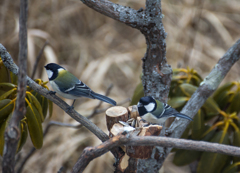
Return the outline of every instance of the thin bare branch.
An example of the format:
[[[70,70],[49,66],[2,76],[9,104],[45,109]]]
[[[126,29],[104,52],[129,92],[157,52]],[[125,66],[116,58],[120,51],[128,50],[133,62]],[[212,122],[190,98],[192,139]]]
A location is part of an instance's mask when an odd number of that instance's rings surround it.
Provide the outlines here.
[[[46,46],[47,44],[48,46],[48,41],[46,41],[43,46],[39,52],[38,56],[37,57],[34,65],[33,70],[31,77],[33,79],[35,75],[37,67],[38,64],[40,59],[42,56],[44,49]]]
[[[27,76],[27,82],[28,86],[32,88],[32,89],[45,97],[54,103],[58,106],[74,119],[79,122],[94,134],[103,142],[109,139],[108,135],[105,133],[93,123],[85,117],[80,114],[73,109],[70,109],[70,106],[60,98],[58,96],[51,94],[49,94],[49,91],[41,86],[37,84],[37,83]],[[18,74],[18,68],[16,64],[13,61],[10,55],[2,44],[0,44],[0,55],[5,66],[11,71],[15,74]],[[115,157],[121,157],[118,155],[123,155],[123,152],[121,148],[115,148],[112,150],[111,151]]]
[[[86,117],[89,119],[95,116],[97,112],[97,111],[101,106],[103,102],[101,100],[98,105],[94,108],[93,112],[89,115]],[[111,90],[113,87],[112,83],[107,89],[105,93],[105,96],[108,96],[109,95]]]
[[[94,124],[85,117],[79,114],[79,113],[72,109],[68,109],[71,107],[66,103],[62,100],[62,99],[55,95],[49,94],[49,91],[41,86],[37,84],[37,83],[27,76],[27,82],[28,86],[32,88],[32,89],[45,97],[50,100],[62,109],[69,115],[74,119],[79,122],[88,129],[94,134],[102,141],[109,139],[108,135],[106,134]],[[0,46],[0,55],[2,59],[5,66],[11,71],[15,74],[18,74],[18,68],[17,66],[13,61],[10,55],[1,43]]]
[[[63,123],[55,121],[50,121],[47,125],[47,126],[44,131],[43,136],[43,138],[45,138],[51,126],[56,125],[56,126],[65,127],[75,128],[78,129],[79,127],[79,125],[74,125],[67,123]],[[33,147],[22,161],[17,171],[15,172],[20,173],[21,173],[26,163],[33,154],[35,153],[36,149]]]
[[[54,121],[50,121],[47,126],[46,129],[45,129],[43,134],[43,138],[45,138],[45,137],[48,132],[50,127],[54,125],[62,127],[67,127],[79,129],[83,126],[81,124],[75,125],[67,123],[65,123]],[[26,163],[33,154],[35,153],[36,149],[33,147],[23,160],[20,165],[17,171],[17,173],[21,173]],[[101,112],[98,111],[98,108],[101,106],[102,102],[101,100],[98,105],[94,108],[93,112],[88,116],[87,117],[88,119],[92,118],[99,113],[105,112],[106,108],[105,109],[101,109]],[[105,95],[107,96],[109,95],[111,90],[113,86],[114,85],[110,85],[107,89]]]
[[[17,95],[16,106],[13,115],[7,128],[6,129],[5,134],[5,138],[3,158],[2,169],[4,173],[12,173],[14,172],[15,162],[15,154],[17,150],[18,141],[21,135],[20,133],[19,124],[21,120],[24,116],[26,110],[25,107],[25,98],[26,86],[27,82],[26,82],[27,60],[27,21],[28,5],[28,1],[26,0],[21,0],[20,3],[20,17],[19,24],[20,28],[19,33],[19,55],[18,60],[20,68],[19,67],[18,80],[18,90]]]
[[[226,145],[216,143],[197,141],[183,139],[179,139],[166,137],[156,137],[150,136],[138,137],[127,134],[128,135],[119,135],[114,137],[95,147],[89,147],[85,148],[81,156],[76,163],[73,168],[72,173],[78,173],[83,172],[83,171],[89,163],[92,160],[104,154],[114,147],[126,145],[131,146],[152,146],[171,147],[190,150],[195,150],[199,151],[212,152],[224,154],[234,156],[240,157],[240,147],[237,147]]]

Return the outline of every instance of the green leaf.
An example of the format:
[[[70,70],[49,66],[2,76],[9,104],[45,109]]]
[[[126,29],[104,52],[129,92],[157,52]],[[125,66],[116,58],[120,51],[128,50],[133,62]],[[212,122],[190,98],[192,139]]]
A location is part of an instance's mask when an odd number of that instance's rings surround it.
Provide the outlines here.
[[[173,163],[178,166],[183,166],[189,164],[194,161],[200,157],[201,153],[200,151],[188,150],[183,150],[179,149],[181,150],[177,150],[174,156]]]
[[[41,96],[42,98],[42,103],[43,115],[45,119],[47,114],[48,108],[48,99],[43,96]]]
[[[214,92],[212,97],[213,97],[215,101],[220,100],[221,100],[222,96],[221,94],[224,93],[228,92],[234,85],[234,83],[232,82],[228,82],[226,83],[220,87]]]
[[[202,78],[198,73],[194,73],[192,80],[193,85],[198,86],[199,86],[203,79]]]
[[[200,110],[202,109],[200,109],[197,114],[198,115],[195,115],[192,124],[193,122],[192,127],[192,139],[197,140],[199,140],[203,134],[205,129],[204,126],[204,115],[202,111]]]
[[[183,139],[187,139],[189,135],[189,132],[191,128],[190,128],[192,125],[190,122],[187,127],[183,133],[181,137]]]
[[[198,173],[220,173],[222,170],[225,164],[229,158],[229,156],[221,154],[216,153],[204,152],[202,155],[198,165],[197,172]],[[221,142],[223,144],[229,145],[229,140],[228,133],[225,133],[222,131],[219,132],[217,132],[214,137],[211,141],[212,142],[217,143]],[[221,141],[219,140],[224,139]]]
[[[20,125],[21,136],[19,142],[18,141],[17,154],[20,150],[21,152],[21,150],[23,146],[26,142],[28,135],[27,126],[26,122],[21,122]]]
[[[51,118],[53,111],[53,102],[49,100],[48,100],[49,114],[49,118]]]
[[[198,87],[191,85],[193,84],[184,83],[180,85],[180,87],[182,91],[185,95],[189,97],[195,92]]]
[[[7,117],[13,110],[14,105],[13,101],[12,103],[10,99],[3,99],[5,100],[0,100],[0,122],[6,118],[7,118]]]
[[[0,83],[5,82],[9,82],[9,75],[8,70],[4,65],[0,57]]]
[[[217,104],[214,100],[213,98],[209,97],[204,104],[203,107],[206,111],[208,116],[208,114],[216,114],[217,115],[219,113],[220,109]]]
[[[5,99],[15,91],[18,89],[14,88],[10,90],[0,96],[0,100],[1,100]]]
[[[36,107],[41,117],[41,122],[43,122],[45,117],[43,116],[43,112],[41,104],[39,102],[35,96],[31,94],[31,97],[33,105]]]
[[[41,105],[44,119],[45,119],[47,114],[48,108],[48,99],[41,95],[35,91],[32,92],[32,93],[37,99]]]
[[[171,107],[175,108],[175,109],[184,105],[189,98],[187,97],[173,97],[175,98],[171,98],[168,102],[168,103]]]
[[[217,104],[218,104],[221,109],[225,109],[225,108],[227,105],[229,99],[229,95],[228,93],[230,90],[234,85],[234,83],[233,82],[229,82],[225,84],[220,87],[214,92],[213,97],[213,98]]]
[[[226,167],[223,171],[222,173],[236,173],[237,171],[237,169],[240,164],[240,162],[236,162],[238,163],[235,163]]]
[[[212,139],[215,135],[216,132],[217,131],[213,130],[211,131],[200,140],[205,141],[211,141]],[[207,126],[204,126],[204,132],[202,133],[204,133],[209,130],[210,126],[209,125],[205,125]]]
[[[12,113],[9,114],[7,119],[4,120],[6,121],[1,122],[0,125],[0,142],[1,140],[0,145],[0,155],[3,156],[4,142],[5,144],[4,140],[5,142],[4,137],[4,135],[6,127],[7,127],[12,116]]]
[[[233,98],[232,101],[231,101],[229,106],[227,110],[227,112],[231,113],[236,112],[237,112],[237,115],[239,113],[240,109],[239,102],[240,104],[240,92],[236,92],[234,96],[233,94]]]
[[[137,86],[134,92],[131,103],[129,104],[132,105],[136,105],[140,99],[140,98],[144,96],[144,92],[142,84],[142,82],[140,82]]]
[[[233,136],[233,145],[235,146],[240,147],[240,131],[234,131]],[[233,157],[233,161],[236,162],[240,162],[240,158],[238,157]]]
[[[10,71],[11,84],[12,83],[16,85],[18,84],[18,79],[17,75],[16,75]]]
[[[7,82],[4,83],[0,83],[0,90],[6,91],[10,90],[14,88],[17,88],[17,86],[11,83],[5,83]]]
[[[36,108],[32,104],[32,108],[29,106],[27,106],[27,108],[26,115],[28,128],[31,139],[34,146],[37,149],[41,148],[43,143],[43,133],[42,129],[41,120],[40,116]]]

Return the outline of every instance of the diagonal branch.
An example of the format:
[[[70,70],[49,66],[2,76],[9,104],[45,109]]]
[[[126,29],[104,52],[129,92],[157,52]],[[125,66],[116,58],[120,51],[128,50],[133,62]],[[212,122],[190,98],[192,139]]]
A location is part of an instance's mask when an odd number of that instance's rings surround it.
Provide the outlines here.
[[[57,105],[69,115],[74,119],[80,123],[84,126],[94,134],[103,142],[109,139],[108,135],[105,133],[93,123],[85,117],[80,114],[74,110],[73,109],[69,109],[70,107],[69,105],[60,98],[58,96],[50,94],[48,90],[39,85],[30,78],[27,75],[27,85],[32,88],[32,89],[45,97]],[[15,74],[18,74],[18,69],[17,65],[13,62],[13,60],[10,55],[1,43],[0,46],[0,55],[5,66],[11,71]],[[111,151],[115,157],[121,157],[123,154],[123,152],[121,148],[113,148]],[[115,164],[118,165],[118,163]]]
[[[200,85],[199,87],[192,96],[191,98],[187,103],[181,112],[182,113],[187,115],[191,117],[193,117],[202,106],[210,95],[216,90],[221,82],[234,64],[236,62],[240,59],[240,38],[225,54],[217,63],[209,74]],[[169,136],[174,137],[180,137],[187,126],[189,122],[182,119],[178,120],[175,120],[171,127],[170,128],[175,131]]]
[[[41,86],[39,85],[30,78],[27,75],[27,82],[28,86],[32,88],[32,89],[45,97],[50,100],[57,105],[62,109],[69,115],[74,119],[79,122],[94,134],[102,141],[109,139],[108,135],[106,134],[94,124],[89,120],[85,117],[81,115],[77,112],[74,110],[70,109],[70,111],[67,111],[70,106],[66,103],[60,98],[58,96],[49,94],[49,91]],[[10,55],[1,43],[0,46],[0,55],[2,59],[5,66],[11,71],[15,74],[18,74],[18,68],[16,64],[13,61]]]
[[[231,68],[240,58],[240,38],[225,54],[218,62],[214,67],[210,73],[204,80],[200,85],[199,87],[192,96],[190,100],[187,103],[181,112],[182,113],[187,115],[191,117],[193,117],[202,106],[207,99],[217,88]],[[175,120],[170,127],[171,132],[173,133],[169,137],[180,138],[182,134],[185,130],[189,122],[185,120],[181,119],[177,120],[175,118]],[[168,155],[173,147],[171,147],[166,150],[166,155]]]
[[[188,140],[184,139],[180,139],[165,137],[156,137],[150,136],[138,137],[127,134],[128,135],[119,135],[114,137],[95,147],[89,147],[85,148],[82,154],[73,168],[72,173],[76,173],[83,172],[83,171],[89,163],[92,160],[104,154],[114,147],[126,145],[135,146],[152,146],[171,147],[182,149],[193,150],[209,152],[212,152],[224,154],[240,157],[240,148],[232,146],[215,143],[198,141]]]

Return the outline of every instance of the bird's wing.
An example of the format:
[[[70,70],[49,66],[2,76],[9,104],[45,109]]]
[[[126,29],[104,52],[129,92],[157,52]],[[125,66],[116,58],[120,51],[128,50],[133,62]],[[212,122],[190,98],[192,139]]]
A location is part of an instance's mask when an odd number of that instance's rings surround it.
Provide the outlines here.
[[[173,108],[169,105],[164,103],[164,111],[162,115],[162,117],[167,116],[171,117],[172,116],[174,115],[172,114],[177,114],[178,112]]]
[[[162,117],[166,116],[171,117],[175,116],[176,117],[183,118],[187,119],[191,121],[194,120],[192,118],[187,116],[187,115],[180,113],[176,110],[170,106],[166,104],[164,104],[165,108],[165,112],[163,113]]]
[[[85,84],[79,80],[80,83],[76,84],[74,88],[70,90],[67,91],[67,93],[68,93],[75,96],[79,96],[79,97],[81,96],[90,98],[94,99],[96,98],[92,96],[92,90]]]
[[[76,77],[72,74],[70,72],[63,70],[65,71],[61,71],[61,72],[57,78],[53,81],[58,85],[56,86],[62,86],[58,88],[60,89],[59,90],[64,93],[69,94],[80,97],[81,96],[90,98],[94,98],[95,97],[91,96],[91,92],[92,92],[90,88]]]

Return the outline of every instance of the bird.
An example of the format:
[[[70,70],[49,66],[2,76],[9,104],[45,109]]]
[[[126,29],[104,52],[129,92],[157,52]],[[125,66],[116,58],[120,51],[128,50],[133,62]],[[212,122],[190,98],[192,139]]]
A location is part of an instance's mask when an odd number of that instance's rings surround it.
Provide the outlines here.
[[[71,73],[66,70],[66,69],[59,65],[54,63],[50,63],[44,66],[46,70],[48,76],[49,82],[54,91],[50,91],[49,94],[55,94],[56,92],[61,96],[68,99],[73,99],[73,102],[71,107],[73,110],[75,100],[81,97],[85,97],[93,99],[97,99],[110,104],[112,105],[116,105],[116,101],[110,98],[100,94],[96,93],[93,91],[85,84]]]
[[[163,125],[168,118],[171,117],[175,117],[184,118],[189,120],[192,121],[193,119],[184,114],[180,113],[173,108],[169,105],[161,102],[158,100],[157,100],[150,96],[144,96],[146,97],[141,97],[137,105],[139,114],[141,118],[150,123],[155,124]]]

